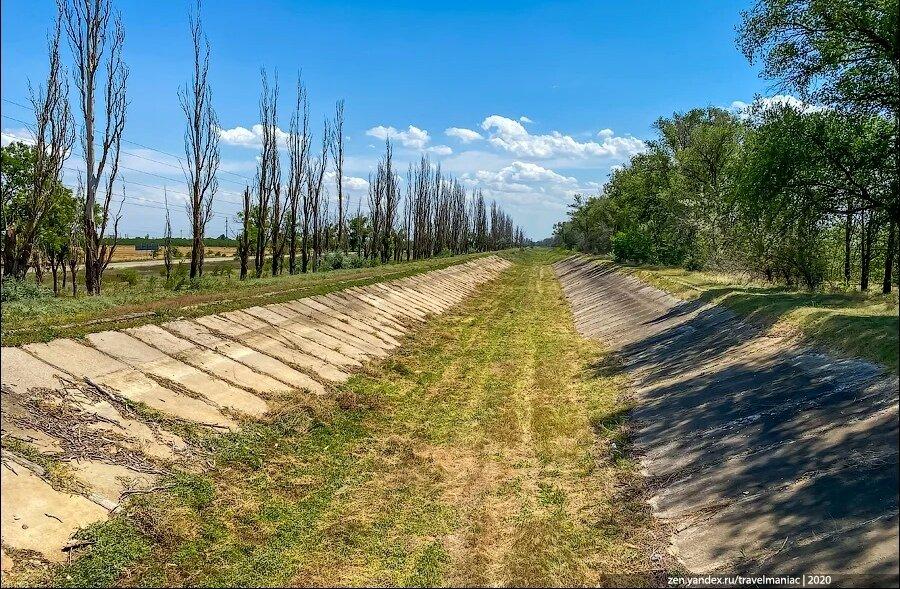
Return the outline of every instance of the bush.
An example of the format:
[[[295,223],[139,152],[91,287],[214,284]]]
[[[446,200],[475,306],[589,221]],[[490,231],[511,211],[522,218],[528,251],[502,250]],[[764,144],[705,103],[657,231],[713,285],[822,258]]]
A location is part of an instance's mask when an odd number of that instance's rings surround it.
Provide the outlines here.
[[[180,261],[175,265],[174,265],[170,280],[170,285],[173,290],[180,290],[183,288],[188,277],[188,270],[187,265]]]
[[[621,263],[626,262],[645,263],[653,260],[653,245],[649,237],[639,230],[631,230],[627,232],[618,232],[613,236],[612,243],[612,249],[614,260]]]
[[[118,271],[116,274],[117,279],[121,282],[126,283],[130,286],[134,286],[138,283],[140,278],[139,274],[136,269],[130,268],[126,268]]]
[[[21,300],[27,300],[47,298],[53,296],[52,290],[29,280],[17,280],[11,277],[2,279],[2,287],[0,287],[0,299],[4,302],[9,302]]]
[[[366,259],[364,257],[357,255],[350,255],[348,263],[348,267],[353,268],[361,268],[365,267],[366,263]]]

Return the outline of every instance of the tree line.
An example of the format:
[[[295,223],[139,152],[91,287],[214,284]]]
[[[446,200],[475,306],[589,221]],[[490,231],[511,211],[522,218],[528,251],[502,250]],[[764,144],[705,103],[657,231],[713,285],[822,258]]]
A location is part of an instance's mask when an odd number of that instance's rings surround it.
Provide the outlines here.
[[[425,157],[408,169],[405,190],[389,142],[375,172],[369,177],[368,210],[350,217],[344,182],[344,101],[339,101],[315,144],[310,125],[308,93],[299,76],[287,134],[278,127],[280,89],[277,74],[270,78],[263,68],[259,113],[263,135],[254,182],[244,188],[237,240],[241,279],[319,270],[327,254],[338,253],[337,264],[348,263],[349,254],[370,263],[420,259],[441,254],[498,249],[525,244],[524,233],[496,203],[487,206],[480,192],[465,190],[460,183],[443,173]],[[101,294],[102,278],[118,244],[125,187],[115,199],[122,140],[126,123],[128,67],[123,58],[125,32],[119,14],[113,10],[112,0],[57,0],[58,15],[48,43],[49,69],[45,84],[29,90],[35,119],[33,144],[15,143],[2,149],[2,254],[4,278],[22,280],[31,268],[40,280],[44,265],[51,267],[56,293],[61,289],[56,274],[61,267],[63,289],[69,279],[75,295],[78,268],[83,265],[85,289],[91,295]],[[203,276],[206,227],[213,214],[220,160],[219,127],[209,76],[211,49],[202,28],[200,0],[188,16],[193,58],[189,82],[177,90],[185,122],[183,167],[188,191],[186,210],[191,229],[190,279]],[[74,191],[63,185],[62,170],[77,141],[86,168]],[[164,237],[167,275],[171,270],[172,219],[166,194]],[[69,69],[63,64],[59,45],[67,39],[72,63]],[[329,176],[333,179],[338,211],[330,210]],[[75,87],[77,109],[70,110],[70,85]]]
[[[277,74],[272,81],[263,69],[259,107],[262,132],[262,141],[254,184],[245,186],[238,244],[241,277],[271,275],[304,273],[319,270],[327,254],[333,254],[330,267],[353,263],[383,263],[416,260],[444,254],[458,254],[502,249],[526,244],[524,233],[494,201],[489,210],[480,190],[467,191],[458,180],[446,175],[423,154],[418,162],[409,165],[404,182],[396,164],[390,139],[385,140],[385,152],[368,178],[367,211],[363,213],[361,200],[355,215],[348,219],[343,180],[344,102],[337,101],[333,118],[325,120],[318,141],[311,132],[307,88],[298,76],[289,129],[285,137],[279,140],[278,107],[280,96]],[[337,211],[331,210],[326,184],[329,167],[334,177]],[[287,157],[286,174],[282,175],[282,150],[279,142],[283,142]]]
[[[864,2],[793,0],[761,0],[743,14],[737,42],[751,63],[761,61],[766,76],[799,95],[800,100],[761,100],[740,112],[714,107],[697,108],[656,120],[656,137],[648,142],[644,151],[613,172],[599,195],[575,198],[568,220],[555,225],[555,243],[589,252],[610,253],[619,261],[747,271],[772,281],[815,288],[827,281],[869,290],[879,278],[881,291],[888,293],[897,282],[900,166],[900,47],[896,1]]]

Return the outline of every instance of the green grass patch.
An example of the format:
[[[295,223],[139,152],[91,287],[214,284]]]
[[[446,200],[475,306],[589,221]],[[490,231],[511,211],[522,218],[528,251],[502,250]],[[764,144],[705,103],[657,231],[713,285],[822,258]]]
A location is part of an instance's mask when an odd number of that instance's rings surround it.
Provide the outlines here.
[[[626,456],[615,458],[597,426],[603,424],[608,436],[624,441],[625,377],[602,349],[578,336],[550,264],[559,254],[542,250],[510,255],[517,264],[453,312],[434,319],[389,358],[366,368],[328,398],[296,397],[276,406],[267,420],[206,440],[212,466],[206,473],[175,475],[167,492],[134,498],[127,520],[137,535],[124,554],[89,551],[90,565],[79,560],[59,572],[87,585],[316,586],[563,585],[594,585],[611,573],[645,574],[659,534],[643,495],[640,476]]]
[[[755,281],[745,277],[717,272],[697,272],[677,268],[639,267],[629,269],[638,278],[687,300],[697,299],[723,305],[767,328],[795,333],[814,345],[824,346],[840,354],[867,359],[881,364],[896,373],[900,356],[900,322],[897,293],[888,294],[839,291],[803,291]]]

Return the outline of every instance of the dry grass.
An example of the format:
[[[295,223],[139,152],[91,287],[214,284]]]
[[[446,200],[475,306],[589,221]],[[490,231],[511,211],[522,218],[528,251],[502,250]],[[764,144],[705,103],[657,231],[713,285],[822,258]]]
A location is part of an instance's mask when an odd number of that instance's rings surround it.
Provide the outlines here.
[[[266,422],[220,438],[214,449],[214,468],[204,475],[180,475],[169,494],[137,498],[128,516],[108,525],[129,525],[144,542],[133,542],[133,558],[87,555],[55,578],[71,584],[93,584],[99,571],[115,570],[115,583],[130,585],[359,585],[363,586],[514,585],[592,585],[622,581],[627,573],[633,582],[653,582],[651,554],[666,542],[647,507],[639,474],[621,450],[625,438],[626,380],[609,356],[576,334],[546,251],[521,255],[516,266],[455,312],[437,319],[410,339],[400,352],[351,379],[331,400],[285,404]]]

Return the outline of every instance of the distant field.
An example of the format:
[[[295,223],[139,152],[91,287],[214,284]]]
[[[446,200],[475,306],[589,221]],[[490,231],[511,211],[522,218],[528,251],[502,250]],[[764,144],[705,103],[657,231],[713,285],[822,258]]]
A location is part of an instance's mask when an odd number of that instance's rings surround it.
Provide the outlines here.
[[[162,260],[164,256],[164,249],[160,249],[155,256],[150,250],[137,250],[135,245],[120,244],[117,245],[113,255],[112,262],[140,261],[147,260]],[[236,255],[237,248],[228,246],[209,246],[205,248],[206,254],[207,259],[215,257],[232,257]],[[189,247],[180,247],[176,246],[179,258],[189,257],[190,253]]]

